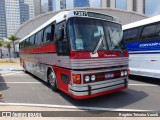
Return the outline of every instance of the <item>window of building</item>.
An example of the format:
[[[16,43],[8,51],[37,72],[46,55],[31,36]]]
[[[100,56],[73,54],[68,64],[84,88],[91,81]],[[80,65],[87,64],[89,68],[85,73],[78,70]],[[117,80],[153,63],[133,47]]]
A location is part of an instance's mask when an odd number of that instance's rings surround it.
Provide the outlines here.
[[[160,6],[160,1],[158,0],[144,0],[144,13],[149,16],[151,16],[158,15],[160,10],[159,4]]]
[[[133,0],[133,11],[137,12],[137,0]]]
[[[141,37],[142,39],[155,37],[156,33],[156,31],[157,25],[152,25],[144,27],[144,29],[143,29]]]
[[[116,0],[116,8],[119,9],[127,10],[127,0]]]
[[[111,1],[110,0],[106,0],[107,6],[107,7],[111,7],[111,3],[110,5]]]

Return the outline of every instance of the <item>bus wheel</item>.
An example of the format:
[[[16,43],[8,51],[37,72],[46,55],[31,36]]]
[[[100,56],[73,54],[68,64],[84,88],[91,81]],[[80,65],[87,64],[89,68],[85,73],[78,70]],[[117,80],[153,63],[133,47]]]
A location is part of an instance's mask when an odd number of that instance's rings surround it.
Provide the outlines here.
[[[50,88],[54,91],[58,90],[57,89],[56,76],[53,70],[50,69],[48,73],[48,82],[50,86]]]

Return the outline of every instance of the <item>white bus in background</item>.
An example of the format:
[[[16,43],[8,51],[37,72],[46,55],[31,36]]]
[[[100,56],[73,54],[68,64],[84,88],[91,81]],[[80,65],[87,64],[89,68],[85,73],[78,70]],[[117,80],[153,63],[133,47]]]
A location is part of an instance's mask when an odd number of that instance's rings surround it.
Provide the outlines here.
[[[124,37],[126,48],[128,49],[129,53],[129,66],[131,74],[132,75],[138,75],[143,76],[156,78],[160,78],[160,15],[158,16],[157,16],[145,19],[140,21],[125,25],[122,28],[124,32]]]

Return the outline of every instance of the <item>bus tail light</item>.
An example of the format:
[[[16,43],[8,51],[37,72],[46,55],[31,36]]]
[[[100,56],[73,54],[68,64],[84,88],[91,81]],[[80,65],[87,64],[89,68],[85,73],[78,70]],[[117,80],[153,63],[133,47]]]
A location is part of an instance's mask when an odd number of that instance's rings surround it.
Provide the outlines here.
[[[81,75],[79,74],[72,74],[73,83],[76,84],[81,84]]]

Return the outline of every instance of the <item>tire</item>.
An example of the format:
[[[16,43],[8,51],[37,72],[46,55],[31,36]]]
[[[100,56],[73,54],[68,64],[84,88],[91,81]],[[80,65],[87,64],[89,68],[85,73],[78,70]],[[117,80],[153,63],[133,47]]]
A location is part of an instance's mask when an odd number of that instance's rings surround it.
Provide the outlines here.
[[[48,82],[50,87],[53,91],[57,91],[58,90],[57,87],[57,83],[56,76],[54,71],[50,69],[47,76]]]

